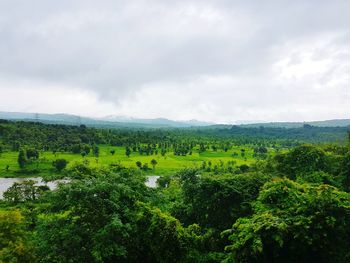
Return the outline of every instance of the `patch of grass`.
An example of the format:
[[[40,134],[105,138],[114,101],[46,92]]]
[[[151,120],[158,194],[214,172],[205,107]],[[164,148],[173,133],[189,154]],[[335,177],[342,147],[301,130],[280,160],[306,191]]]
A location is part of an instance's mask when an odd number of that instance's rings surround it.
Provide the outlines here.
[[[91,166],[107,166],[113,163],[119,163],[126,167],[132,167],[136,168],[136,162],[139,161],[143,164],[147,162],[150,169],[146,174],[159,175],[167,175],[175,172],[182,168],[189,167],[200,166],[203,161],[211,162],[213,167],[221,161],[225,163],[229,161],[234,161],[236,165],[247,164],[249,165],[255,161],[253,157],[253,149],[246,147],[235,147],[226,152],[220,150],[216,151],[208,150],[200,154],[198,149],[194,149],[192,155],[182,156],[176,156],[171,152],[166,154],[164,157],[160,155],[141,155],[137,152],[132,152],[130,157],[125,156],[125,147],[116,147],[105,145],[100,145],[100,154],[98,158],[94,157],[91,153],[87,156],[83,158],[80,154],[64,153],[41,152],[39,160],[27,165],[25,170],[20,169],[17,162],[18,152],[4,152],[0,157],[0,177],[27,177],[53,175],[57,174],[51,163],[56,159],[63,158],[69,161],[67,168],[71,167],[75,163],[87,160]],[[151,160],[156,159],[157,164],[154,170],[152,169]],[[245,149],[245,156],[241,157],[241,148]],[[115,150],[114,156],[109,152],[113,149]],[[235,152],[239,155],[235,156],[231,155]],[[9,168],[5,169],[8,164]]]

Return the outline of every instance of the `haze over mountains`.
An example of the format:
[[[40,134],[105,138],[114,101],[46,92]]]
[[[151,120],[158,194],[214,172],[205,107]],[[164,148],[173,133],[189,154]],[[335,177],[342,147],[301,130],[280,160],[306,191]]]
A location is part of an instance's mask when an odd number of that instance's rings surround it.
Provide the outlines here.
[[[267,122],[259,121],[251,123],[247,121],[237,121],[236,123],[221,125],[214,123],[206,122],[195,120],[181,121],[177,121],[164,118],[146,119],[136,118],[124,116],[116,116],[112,115],[101,118],[93,118],[67,114],[57,114],[35,113],[13,112],[0,112],[0,119],[12,120],[35,121],[39,121],[45,123],[77,125],[83,124],[89,126],[114,128],[123,127],[146,128],[183,128],[194,127],[217,126],[227,126],[238,125],[242,127],[249,127],[254,128],[254,127],[287,128],[297,128],[306,125],[310,125],[320,127],[343,127],[350,126],[350,119],[338,119],[321,121],[301,122]]]
[[[84,124],[89,126],[104,127],[147,127],[151,128],[174,127],[182,127],[203,126],[207,126],[212,125],[215,123],[203,122],[197,120],[181,121],[170,120],[165,118],[143,119],[121,116],[112,116],[112,115],[101,118],[93,118],[67,114],[57,114],[35,113],[13,112],[0,112],[0,119],[15,120],[34,121],[38,121],[46,123],[52,123],[73,125],[77,125]]]

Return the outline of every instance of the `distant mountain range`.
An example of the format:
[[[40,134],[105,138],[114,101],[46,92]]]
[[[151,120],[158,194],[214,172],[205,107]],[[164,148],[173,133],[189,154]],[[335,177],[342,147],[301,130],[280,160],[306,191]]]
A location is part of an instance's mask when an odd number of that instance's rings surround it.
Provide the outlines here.
[[[216,123],[205,122],[196,120],[180,121],[176,121],[164,118],[147,119],[133,118],[134,117],[118,116],[111,115],[103,118],[99,118],[99,120],[110,121],[110,122],[129,123],[147,124],[154,125],[162,125],[174,127],[182,127],[201,126],[207,126],[215,124]]]
[[[147,128],[182,128],[190,127],[207,126],[212,125],[215,123],[203,122],[195,120],[185,121],[176,121],[163,118],[149,119],[142,119],[132,118],[120,116],[109,116],[102,118],[95,118],[83,117],[74,115],[66,114],[55,114],[33,113],[11,112],[0,112],[0,119],[14,120],[33,121],[37,121],[45,123],[63,124],[72,125],[79,125],[83,124],[89,126],[99,127],[114,128],[122,127]]]
[[[30,121],[37,121],[45,123],[75,125],[79,125],[83,124],[89,126],[95,127],[116,128],[182,128],[199,127],[224,128],[230,127],[233,125],[224,125],[207,122],[197,121],[199,120],[180,121],[170,120],[165,118],[143,119],[121,116],[108,116],[101,118],[92,118],[66,114],[54,114],[34,113],[12,112],[0,112],[0,119]],[[261,127],[278,128],[298,128],[307,125],[322,127],[345,127],[350,126],[350,119],[336,119],[332,120],[307,122],[268,122],[248,123],[244,121],[238,121],[241,123],[247,123],[238,125],[236,126],[251,128]]]

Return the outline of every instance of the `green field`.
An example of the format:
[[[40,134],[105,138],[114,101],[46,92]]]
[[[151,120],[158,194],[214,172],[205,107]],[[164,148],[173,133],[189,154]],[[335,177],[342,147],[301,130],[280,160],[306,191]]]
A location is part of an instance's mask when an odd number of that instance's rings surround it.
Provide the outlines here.
[[[125,154],[125,147],[115,147],[104,145],[99,145],[100,153],[98,158],[94,157],[91,153],[87,156],[83,158],[80,154],[64,153],[56,153],[56,155],[51,152],[41,152],[39,160],[35,163],[28,165],[27,169],[28,171],[21,171],[17,162],[18,152],[5,152],[1,154],[0,161],[0,177],[42,176],[51,175],[58,173],[52,168],[52,161],[59,158],[63,158],[69,161],[67,168],[68,169],[73,165],[78,162],[88,161],[90,166],[94,167],[101,166],[107,166],[114,163],[119,163],[126,167],[132,167],[136,168],[136,162],[139,161],[143,164],[148,163],[148,167],[152,169],[151,160],[154,159],[158,162],[154,170],[150,169],[146,174],[163,175],[167,175],[175,172],[182,168],[200,166],[203,161],[211,162],[213,166],[221,162],[227,163],[229,161],[234,161],[236,165],[247,164],[249,165],[255,161],[253,157],[253,149],[247,147],[234,147],[226,152],[220,150],[216,151],[208,150],[202,153],[198,153],[198,149],[194,149],[192,155],[182,156],[176,156],[171,152],[167,153],[164,157],[159,154],[147,156],[132,152],[129,158]],[[245,157],[240,156],[241,148],[245,148]],[[115,154],[113,155],[109,152],[114,148]],[[237,156],[232,156],[233,151],[237,153]],[[34,173],[28,172],[31,170],[38,170]],[[8,164],[8,170],[5,169]]]

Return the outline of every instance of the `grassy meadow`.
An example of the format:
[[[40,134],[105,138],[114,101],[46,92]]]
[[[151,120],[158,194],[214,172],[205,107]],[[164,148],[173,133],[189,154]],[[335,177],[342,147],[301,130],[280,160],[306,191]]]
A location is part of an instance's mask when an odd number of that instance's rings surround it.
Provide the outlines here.
[[[39,161],[28,165],[25,171],[21,170],[17,162],[18,152],[3,152],[0,157],[0,177],[13,177],[42,176],[51,175],[57,173],[52,166],[52,160],[63,158],[70,162],[67,167],[67,170],[76,163],[87,161],[91,167],[103,166],[107,166],[114,163],[119,163],[126,167],[132,167],[136,168],[136,162],[139,161],[143,164],[147,163],[150,169],[146,174],[159,175],[167,175],[175,172],[183,168],[189,167],[200,166],[203,161],[211,162],[213,167],[221,162],[226,163],[229,161],[234,161],[236,165],[247,164],[249,165],[255,161],[253,157],[253,148],[239,146],[233,148],[226,152],[222,150],[213,151],[209,150],[199,153],[198,149],[194,149],[192,155],[182,156],[176,156],[172,152],[168,152],[165,156],[157,155],[141,155],[137,152],[132,152],[129,158],[125,154],[125,147],[116,147],[105,145],[99,145],[100,153],[98,159],[91,153],[83,158],[80,154],[65,153],[61,152],[54,154],[51,152],[40,152]],[[151,160],[156,159],[157,164],[154,170],[152,169]],[[241,149],[245,149],[245,156],[241,157]],[[110,152],[112,149],[116,151],[113,156]],[[238,154],[233,156],[234,151]]]

